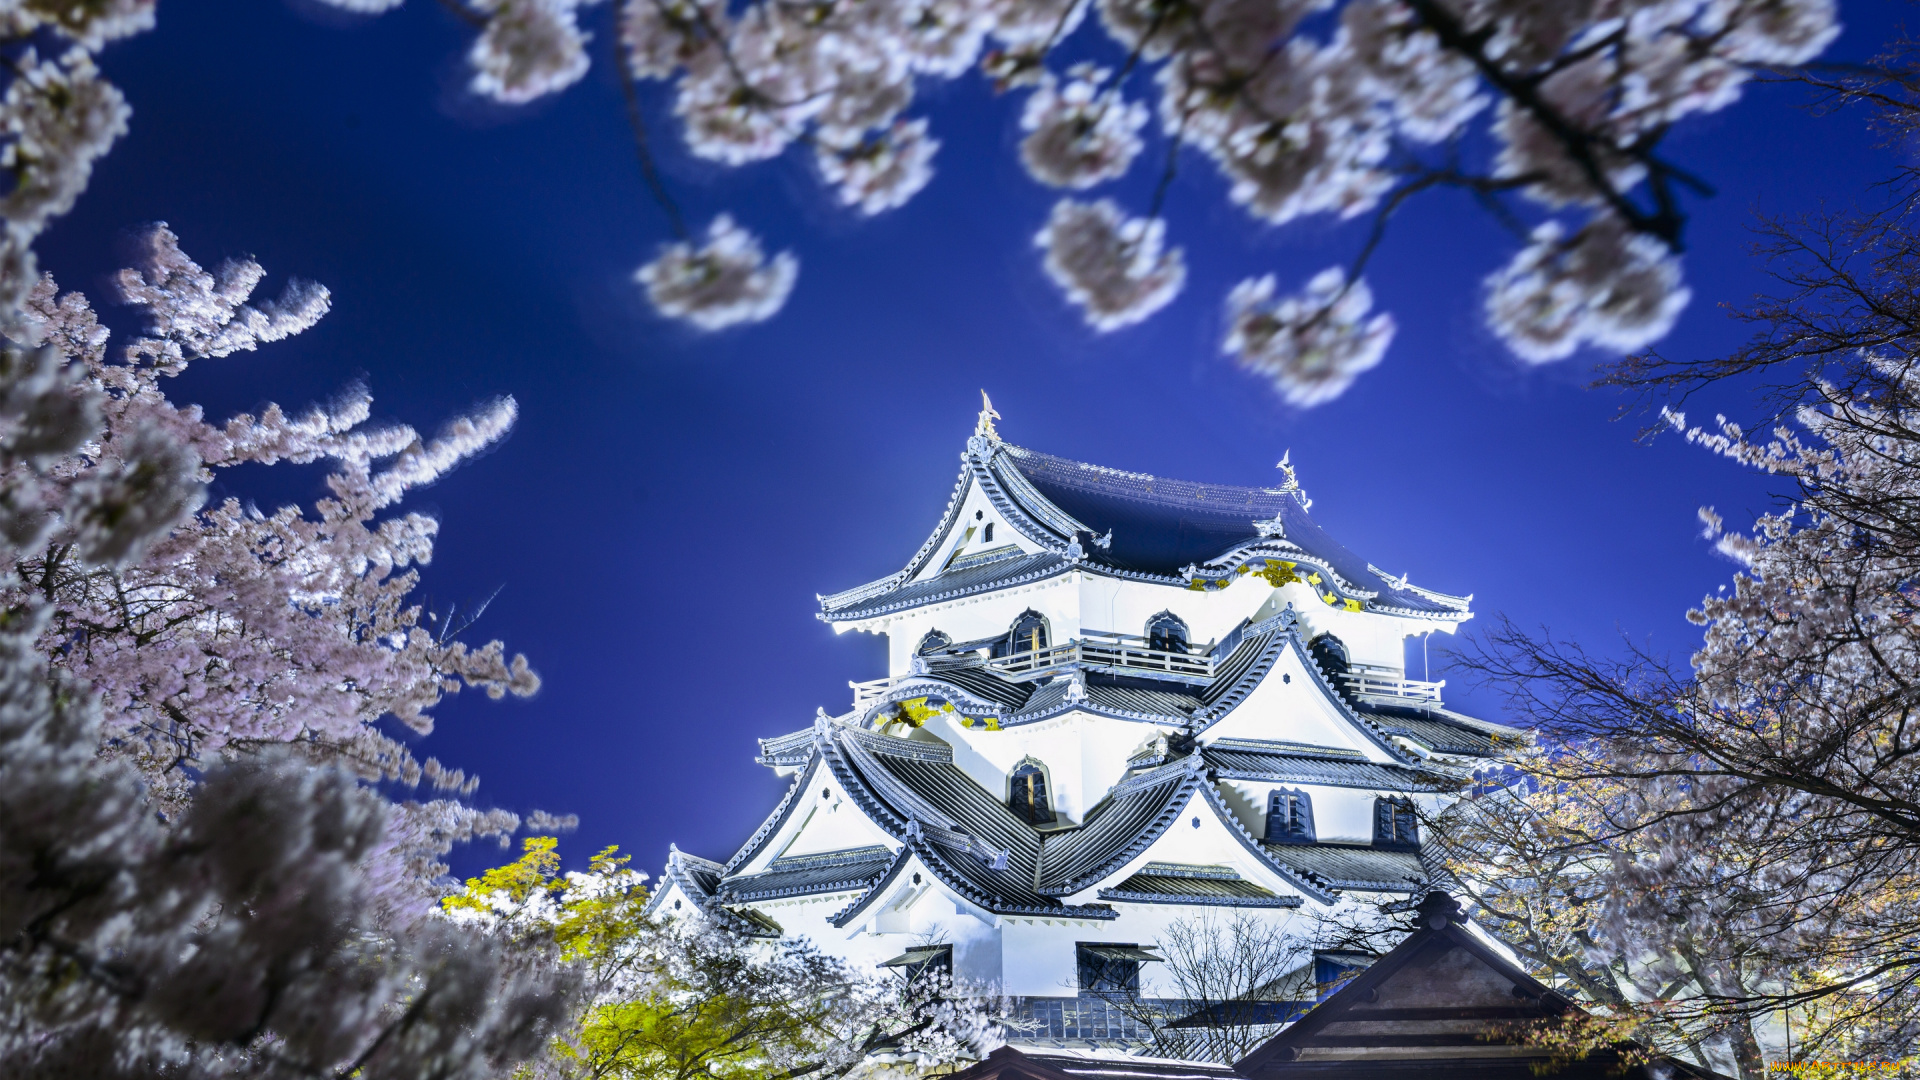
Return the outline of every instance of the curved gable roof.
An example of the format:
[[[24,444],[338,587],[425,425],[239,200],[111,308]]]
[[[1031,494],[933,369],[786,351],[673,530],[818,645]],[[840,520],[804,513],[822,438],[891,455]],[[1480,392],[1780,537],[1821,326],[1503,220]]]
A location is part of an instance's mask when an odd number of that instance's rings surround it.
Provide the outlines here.
[[[971,567],[914,582],[951,533],[969,490],[978,486],[1008,523],[1043,551],[1027,557],[1016,578],[1023,582],[1076,565],[1119,575],[1186,585],[1188,568],[1214,562],[1252,544],[1266,545],[1259,550],[1292,551],[1331,570],[1358,597],[1404,613],[1464,618],[1465,601],[1391,579],[1335,539],[1311,518],[1299,489],[1258,488],[1184,481],[1074,461],[977,435],[968,444],[963,471],[937,527],[902,571],[854,589],[820,597],[823,618],[839,623],[1011,585],[1007,566],[984,574]]]

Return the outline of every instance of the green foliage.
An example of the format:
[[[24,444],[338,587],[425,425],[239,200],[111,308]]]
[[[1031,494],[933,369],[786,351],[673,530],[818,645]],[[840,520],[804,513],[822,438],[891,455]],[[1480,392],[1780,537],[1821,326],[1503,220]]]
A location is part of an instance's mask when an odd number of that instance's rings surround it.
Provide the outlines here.
[[[752,936],[721,914],[676,920],[650,919],[644,879],[613,846],[596,854],[586,872],[562,875],[554,838],[528,838],[521,858],[469,880],[463,893],[442,902],[449,913],[498,933],[547,940],[585,982],[584,1000],[540,1064],[515,1080],[832,1080],[854,1071],[908,1062],[915,1072],[974,1055],[992,1040],[993,1022],[976,1006],[954,1000],[944,976],[910,983],[861,973],[803,941],[773,941]]]
[[[524,904],[536,893],[550,890],[559,866],[556,837],[527,837],[523,843],[523,856],[515,862],[485,871],[480,877],[467,879],[465,891],[442,899],[443,910],[450,912],[465,910],[485,913],[494,910],[491,900],[504,899],[516,904]]]

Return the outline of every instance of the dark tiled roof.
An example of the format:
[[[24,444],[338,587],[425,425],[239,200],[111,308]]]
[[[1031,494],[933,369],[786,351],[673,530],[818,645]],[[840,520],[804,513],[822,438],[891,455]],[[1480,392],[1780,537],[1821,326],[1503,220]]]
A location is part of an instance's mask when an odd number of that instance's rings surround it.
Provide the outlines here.
[[[1062,675],[1044,683],[1015,683],[1001,678],[983,667],[934,668],[923,678],[947,682],[979,699],[997,703],[1005,709],[1002,722],[1012,724],[1042,717],[1074,705],[1067,699],[1069,680]],[[1117,714],[1163,718],[1177,722],[1188,718],[1202,702],[1196,691],[1090,671],[1084,677],[1086,708]]]
[[[1041,850],[1039,891],[1052,895],[1068,895],[1094,884],[1140,853],[1164,832],[1196,786],[1204,782],[1204,774],[1190,767],[1186,759],[1125,780],[1087,814],[1082,827],[1047,837]]]
[[[1010,710],[1020,709],[1029,699],[1036,689],[1033,684],[1012,682],[999,677],[983,666],[973,667],[935,668],[927,677],[950,683],[979,698],[998,703]]]
[[[984,894],[1024,907],[1051,907],[1058,903],[1034,891],[1034,873],[1041,846],[1039,834],[952,763],[937,763],[876,754],[875,759],[896,779],[958,824],[960,829],[1007,855],[1005,868],[994,869],[986,857],[960,846],[929,839],[928,844],[943,854],[951,870]]]
[[[676,881],[698,901],[713,896],[724,871],[724,865],[680,851],[676,849],[672,854],[670,869]]]
[[[906,583],[842,607],[826,611],[824,617],[832,621],[855,620],[960,596],[983,592],[1049,577],[1068,568],[1068,561],[1058,554],[1044,552],[995,560],[948,571],[924,580]]]
[[[805,763],[813,751],[813,731],[811,727],[770,739],[758,739],[761,751],[756,760],[760,764],[771,767],[799,766]]]
[[[849,730],[831,730],[825,733],[830,748],[823,758],[846,792],[877,825],[903,839],[912,853],[959,894],[987,909],[1006,914],[1044,914],[1082,918],[1112,919],[1117,913],[1105,906],[1068,906],[1033,889],[1040,845],[1039,834],[953,764],[949,746]],[[859,912],[871,893],[834,917],[837,926]],[[890,868],[896,872],[905,861],[896,861]]]
[[[1278,633],[1277,627],[1269,626],[1268,630],[1245,637],[1217,667],[1213,682],[1207,686],[1202,695],[1203,702],[1210,706],[1219,701],[1231,690],[1239,690],[1241,697],[1250,686],[1243,688],[1241,684],[1249,682],[1248,676],[1253,675],[1252,683],[1257,683],[1278,655],[1278,648],[1271,648]]]
[[[841,851],[775,859],[761,873],[732,877],[719,886],[718,895],[723,902],[733,904],[795,896],[862,890],[876,883],[892,862],[893,852],[881,845]]]
[[[1329,889],[1377,889],[1383,891],[1415,892],[1424,887],[1415,884],[1429,879],[1416,852],[1392,851],[1363,846],[1316,844],[1312,845],[1268,845],[1265,850],[1270,858]]]
[[[1138,713],[1173,718],[1189,717],[1198,707],[1201,701],[1196,694],[1168,688],[1141,686],[1126,680],[1109,680],[1090,673],[1086,678],[1087,697],[1094,705],[1113,711]]]
[[[1090,552],[1095,561],[1137,571],[1171,575],[1187,564],[1204,561],[1260,534],[1252,522],[1274,517],[1291,498],[1283,493],[1222,485],[1204,485],[1099,467],[1005,444],[996,464],[1009,461],[1043,498],[1097,533],[1112,531],[1111,546]]]
[[[1208,764],[1220,778],[1305,783],[1394,791],[1430,790],[1434,782],[1420,771],[1409,767],[1368,762],[1358,754],[1348,755],[1305,748],[1290,750],[1277,748],[1289,744],[1267,744],[1275,749],[1267,749],[1249,741],[1223,740],[1222,744],[1203,746],[1202,752]]]
[[[1204,563],[1262,535],[1254,522],[1279,518],[1286,540],[1325,563],[1351,584],[1376,593],[1390,606],[1437,613],[1458,611],[1413,589],[1396,589],[1312,520],[1299,496],[1281,490],[1188,482],[1102,467],[1005,444],[994,464],[1010,463],[1043,498],[1099,535],[1111,530],[1110,547],[1088,549],[1088,561],[1141,572],[1175,576],[1189,564]]]
[[[1059,1055],[1035,1051],[1023,1052],[1023,1056],[1035,1062],[1085,1080],[1239,1080],[1239,1076],[1231,1066],[1203,1062],[1156,1058]]]
[[[1501,751],[1491,733],[1418,714],[1411,714],[1406,710],[1371,710],[1367,715],[1387,733],[1407,737],[1435,752],[1480,756],[1497,756]]]
[[[1225,869],[1207,872],[1207,868],[1191,868],[1149,863],[1140,871],[1114,887],[1100,890],[1099,898],[1112,901],[1144,903],[1166,903],[1245,907],[1296,907],[1304,903],[1300,897],[1282,897]]]

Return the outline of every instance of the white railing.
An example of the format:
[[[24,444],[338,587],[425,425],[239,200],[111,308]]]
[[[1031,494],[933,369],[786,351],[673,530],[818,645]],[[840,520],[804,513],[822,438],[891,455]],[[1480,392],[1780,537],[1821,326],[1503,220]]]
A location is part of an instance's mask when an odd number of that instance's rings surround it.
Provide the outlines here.
[[[1403,677],[1396,669],[1366,665],[1354,664],[1343,676],[1346,685],[1357,696],[1389,704],[1436,704],[1440,702],[1444,680],[1436,681],[1411,680]]]
[[[1182,681],[1208,681],[1214,676],[1213,660],[1207,655],[1151,648],[1144,638],[1112,633],[1086,632],[1086,636],[1043,649],[1016,653],[987,660],[991,669],[1016,681],[1022,681],[1067,665],[1119,671],[1143,676],[1172,678]]]
[[[859,682],[849,681],[848,685],[853,690],[853,707],[857,710],[883,696],[893,680],[887,677]]]

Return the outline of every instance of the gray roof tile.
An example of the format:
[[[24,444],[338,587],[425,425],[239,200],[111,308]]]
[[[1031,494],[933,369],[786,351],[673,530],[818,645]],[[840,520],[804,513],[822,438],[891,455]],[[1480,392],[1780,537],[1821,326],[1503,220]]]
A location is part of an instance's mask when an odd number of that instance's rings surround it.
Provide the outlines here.
[[[1385,731],[1409,738],[1436,752],[1488,757],[1496,756],[1501,752],[1494,734],[1439,719],[1410,715],[1404,710],[1375,710],[1366,714]]]
[[[774,859],[761,873],[731,877],[719,885],[717,896],[723,903],[734,904],[795,896],[866,889],[879,880],[892,861],[894,853],[882,845],[826,853]]]
[[[1389,791],[1432,790],[1435,780],[1430,774],[1409,767],[1368,762],[1357,755],[1349,756],[1305,748],[1279,749],[1283,744],[1268,744],[1272,750],[1247,741],[1235,740],[1201,747],[1207,764],[1223,779],[1308,783]]]
[[[1047,837],[1041,851],[1039,891],[1052,895],[1067,895],[1089,887],[1110,874],[1151,844],[1170,824],[1195,786],[1204,782],[1204,774],[1195,771],[1183,760],[1125,780],[1090,811],[1080,828]]]
[[[843,607],[827,610],[822,616],[829,621],[858,620],[939,601],[986,592],[1042,579],[1064,571],[1071,565],[1061,556],[1048,551],[965,566],[918,581],[905,583]]]
[[[813,731],[811,727],[773,738],[757,740],[762,750],[756,759],[758,763],[769,767],[796,766],[804,764],[813,752]]]
[[[1267,845],[1265,850],[1270,858],[1328,889],[1363,889],[1404,892],[1419,892],[1429,878],[1417,852],[1383,850],[1365,846],[1316,844],[1312,845]]]
[[[1243,907],[1298,907],[1304,902],[1298,896],[1282,897],[1229,871],[1223,874],[1210,874],[1186,872],[1155,872],[1167,869],[1158,864],[1149,865],[1112,888],[1101,889],[1098,894],[1101,899],[1120,902],[1163,903]]]

